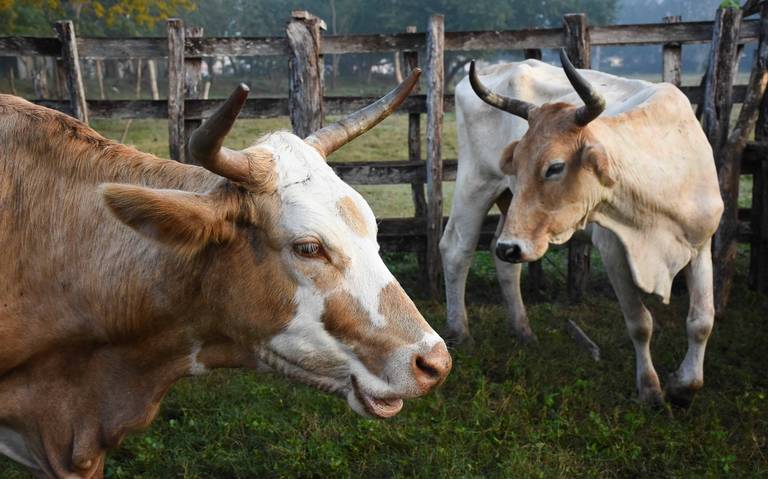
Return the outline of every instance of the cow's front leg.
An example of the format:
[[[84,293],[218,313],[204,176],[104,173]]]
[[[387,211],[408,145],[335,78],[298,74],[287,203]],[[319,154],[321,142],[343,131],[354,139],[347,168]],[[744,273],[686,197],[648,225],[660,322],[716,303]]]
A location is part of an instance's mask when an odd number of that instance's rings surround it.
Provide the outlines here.
[[[684,407],[688,407],[692,401],[695,394],[703,386],[704,374],[703,367],[706,345],[714,323],[713,282],[712,264],[709,241],[700,250],[698,254],[684,270],[689,293],[689,309],[686,324],[688,343],[688,349],[685,357],[678,370],[670,376],[666,389],[667,397],[673,404]]]
[[[451,214],[440,242],[440,247],[446,291],[447,315],[447,330],[444,336],[451,344],[459,344],[471,340],[465,303],[465,291],[467,277],[480,234],[483,221],[499,189],[504,186],[490,184],[472,177],[468,179],[463,174],[457,181]]]
[[[641,292],[634,283],[626,257],[625,251],[618,239],[612,232],[602,228],[597,228],[593,236],[593,241],[600,251],[607,274],[620,304],[625,320],[629,335],[634,347],[636,358],[636,383],[640,401],[653,406],[661,406],[664,402],[659,379],[652,362],[650,351],[650,345],[653,329],[653,321],[650,313],[642,302]]]
[[[511,263],[503,261],[495,254],[496,244],[503,227],[507,215],[502,213],[490,248],[491,254],[494,259],[499,283],[507,310],[509,327],[521,343],[528,344],[536,342],[537,338],[530,326],[521,292],[520,282],[522,267],[521,263]],[[508,211],[501,200],[499,206],[502,212]]]

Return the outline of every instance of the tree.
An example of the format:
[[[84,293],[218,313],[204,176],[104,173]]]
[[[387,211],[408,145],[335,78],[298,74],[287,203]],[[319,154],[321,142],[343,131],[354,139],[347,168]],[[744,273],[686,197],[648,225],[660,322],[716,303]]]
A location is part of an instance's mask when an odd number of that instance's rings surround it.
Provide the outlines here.
[[[69,19],[74,21],[79,34],[103,36],[110,35],[145,35],[158,32],[158,23],[169,17],[177,15],[183,11],[193,10],[196,5],[195,0],[157,0],[153,1],[141,0],[0,0],[0,30],[5,34],[36,35],[50,35],[50,25],[57,20]]]

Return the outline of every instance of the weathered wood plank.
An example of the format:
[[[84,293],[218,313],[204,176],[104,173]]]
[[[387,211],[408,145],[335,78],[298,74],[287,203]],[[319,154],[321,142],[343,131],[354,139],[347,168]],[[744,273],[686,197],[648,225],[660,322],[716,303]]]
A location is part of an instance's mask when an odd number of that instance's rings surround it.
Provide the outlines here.
[[[169,145],[170,159],[185,163],[184,128],[185,111],[184,90],[185,73],[184,50],[185,33],[183,21],[179,19],[169,19],[167,23],[168,56],[168,99]]]
[[[168,56],[168,46],[167,39],[162,37],[132,37],[128,38],[106,37],[83,37],[78,39],[78,47],[82,58],[111,59],[148,58],[162,58]]]
[[[415,161],[382,161],[330,163],[341,179],[350,184],[363,185],[406,184],[410,183],[424,185],[427,181],[427,174],[426,163],[421,160]],[[443,181],[456,181],[457,161],[453,160],[443,160]]]
[[[185,47],[184,66],[184,99],[200,99],[202,96],[201,86],[202,80],[202,57],[187,57]],[[183,140],[185,152],[184,153],[184,158],[186,162],[194,163],[188,149],[188,141],[192,134],[202,123],[201,119],[187,116],[185,111],[184,126],[184,135]],[[185,40],[191,38],[199,38],[203,37],[204,31],[203,27],[186,27],[185,32]]]
[[[705,78],[702,114],[702,127],[710,142],[715,154],[717,163],[720,149],[724,146],[727,136],[732,106],[732,88],[734,77],[734,66],[737,59],[738,38],[741,20],[741,11],[734,8],[719,8],[716,14],[708,67]]]
[[[322,127],[323,117],[323,96],[322,71],[320,57],[320,20],[312,16],[305,18],[294,17],[287,23],[286,32],[290,49],[289,62],[289,113],[294,133],[303,138]]]
[[[66,75],[66,82],[70,100],[72,115],[83,122],[88,123],[88,113],[85,90],[82,75],[74,27],[72,21],[60,21],[55,24],[55,28],[62,46],[61,53],[64,64],[64,68]]]
[[[430,294],[433,300],[438,300],[442,297],[441,262],[439,243],[443,229],[443,201],[442,192],[443,170],[442,145],[444,78],[444,15],[432,15],[429,20],[427,31],[427,79],[427,216],[427,240],[426,244],[427,268]]]
[[[590,28],[592,46],[678,43],[685,44],[710,42],[712,35],[713,22],[686,22],[674,25],[661,24],[616,25]],[[445,34],[446,50],[453,51],[488,50],[500,49],[505,50],[543,48],[556,48],[564,46],[561,28],[548,29],[528,29],[509,31],[481,31],[449,32]],[[188,38],[185,43],[185,55],[190,57],[203,56],[254,56],[289,55],[290,49],[285,37],[212,37],[208,38]],[[395,34],[324,36],[320,54],[329,54],[404,51],[423,50],[426,45],[426,35],[422,33],[399,33]],[[77,39],[81,58],[159,58],[168,56],[167,39],[158,37],[136,38],[118,38],[85,37]],[[60,42],[54,38],[8,36],[0,38],[0,56],[34,55],[59,56],[61,47]],[[740,43],[758,40],[759,22],[755,20],[744,21],[739,38]]]
[[[379,244],[384,252],[423,252],[425,247],[425,240],[426,222],[419,218],[384,218],[377,221],[379,226],[378,237]],[[499,220],[499,215],[490,215],[484,218],[477,247],[478,251],[488,251]],[[749,224],[745,222],[740,224],[739,242],[748,242],[751,236]],[[562,246],[553,245],[551,249],[567,248],[567,244]],[[443,217],[443,226],[447,223],[448,217]]]
[[[662,47],[662,81],[674,84],[679,87],[681,84],[681,53],[682,49],[680,43],[665,43]],[[664,23],[668,25],[674,25],[682,22],[682,16],[668,16],[663,19]]]
[[[650,44],[679,43],[684,44],[707,43],[711,41],[713,34],[713,21],[705,22],[688,22],[670,25],[663,23],[656,24],[618,25],[595,27],[590,27],[590,37],[592,46],[605,45],[627,45]],[[742,42],[757,41],[759,34],[759,21],[755,20],[744,21],[738,40]]]
[[[590,68],[590,34],[587,23],[587,18],[585,14],[568,14],[563,16],[563,22],[564,42],[567,46],[567,53],[573,64],[578,68]],[[567,285],[568,298],[573,302],[580,302],[584,295],[589,277],[591,246],[587,243],[572,241],[569,244]]]
[[[61,43],[58,38],[38,37],[8,36],[2,36],[0,39],[0,56],[61,56]]]
[[[768,6],[761,17],[762,27],[760,42],[753,64],[746,98],[733,131],[716,157],[721,194],[725,205],[719,227],[713,239],[713,251],[715,306],[716,313],[722,313],[728,303],[734,275],[740,222],[738,218],[738,201],[742,154],[748,139],[755,125],[759,107],[768,86]],[[733,8],[734,21],[738,23],[742,12]],[[723,69],[733,65],[721,56],[720,61]],[[721,17],[728,19],[728,8]],[[728,22],[724,21],[724,30]]]
[[[261,56],[290,55],[290,48],[286,37],[209,37],[207,38],[191,38],[187,40],[186,45],[185,54],[191,56]]]

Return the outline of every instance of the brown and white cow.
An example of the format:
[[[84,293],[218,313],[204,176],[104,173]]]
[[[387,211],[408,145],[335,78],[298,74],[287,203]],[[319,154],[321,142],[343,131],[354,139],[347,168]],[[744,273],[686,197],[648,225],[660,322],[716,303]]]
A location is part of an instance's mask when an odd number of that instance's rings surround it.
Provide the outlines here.
[[[642,293],[653,293],[668,303],[673,276],[684,270],[690,294],[690,307],[687,320],[688,352],[679,368],[666,385],[667,397],[674,402],[686,406],[703,384],[703,364],[705,348],[714,320],[712,285],[711,238],[717,228],[723,208],[711,148],[684,94],[671,84],[646,84],[621,100],[606,106],[606,101],[574,67],[563,50],[559,53],[564,72],[585,105],[577,107],[567,100],[537,105],[492,92],[481,83],[472,64],[469,79],[476,94],[490,105],[527,120],[529,127],[520,140],[510,142],[501,155],[500,168],[508,176],[513,197],[496,244],[496,255],[504,261],[515,263],[537,260],[546,252],[550,243],[563,244],[578,230],[590,225],[591,238],[601,254],[607,273],[619,300],[636,353],[636,379],[640,398],[655,404],[664,400],[659,380],[652,362],[649,348],[652,331],[652,318],[642,301]]]
[[[117,446],[126,433],[144,428],[152,421],[167,390],[179,378],[223,367],[267,367],[288,377],[345,398],[352,409],[365,416],[389,417],[399,413],[404,399],[423,395],[444,380],[452,365],[444,342],[430,327],[379,257],[374,215],[362,197],[336,176],[324,158],[389,115],[405,98],[418,79],[418,72],[376,103],[303,139],[286,132],[270,133],[240,152],[221,146],[248,94],[244,85],[191,137],[190,153],[204,168],[161,159],[106,139],[75,119],[12,96],[0,96],[0,279],[0,452],[29,467],[41,477],[102,477],[106,450]]]

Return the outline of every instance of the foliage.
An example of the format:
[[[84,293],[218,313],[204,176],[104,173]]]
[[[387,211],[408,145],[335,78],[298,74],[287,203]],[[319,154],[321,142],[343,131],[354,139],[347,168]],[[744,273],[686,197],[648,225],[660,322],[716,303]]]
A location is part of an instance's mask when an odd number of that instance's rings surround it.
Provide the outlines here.
[[[720,5],[720,8],[734,8],[738,9],[742,7],[741,6],[737,0],[723,0]]]
[[[74,21],[79,34],[94,35],[141,35],[155,32],[159,22],[169,17],[175,16],[184,11],[189,11],[195,8],[195,0],[12,0],[0,0],[0,30],[5,34],[50,35],[50,24],[60,19],[70,19]]]

